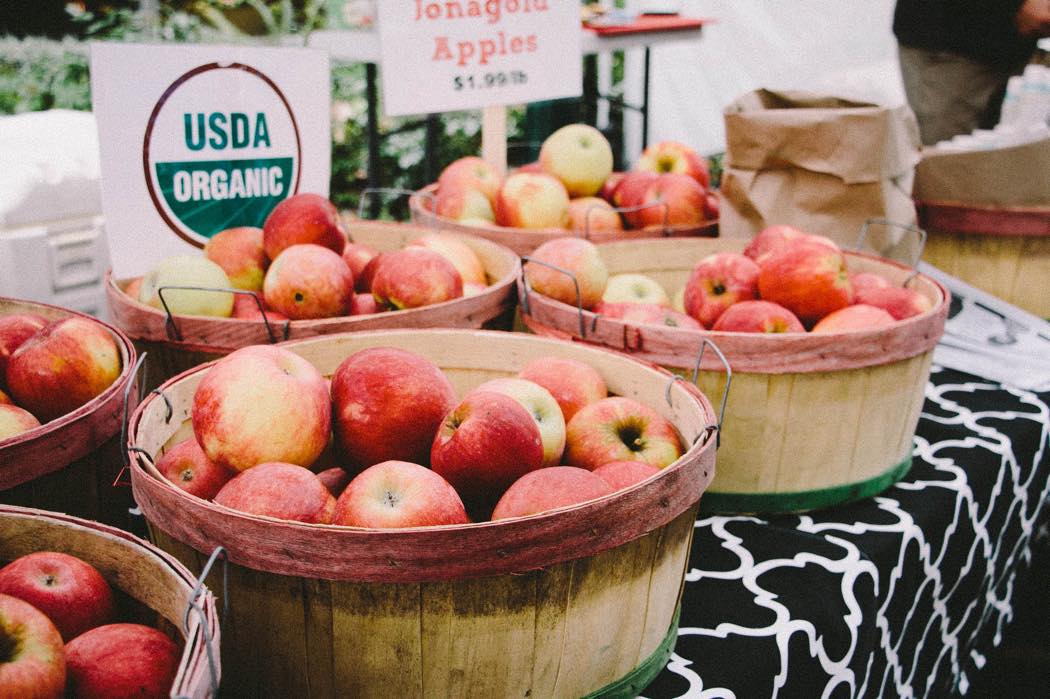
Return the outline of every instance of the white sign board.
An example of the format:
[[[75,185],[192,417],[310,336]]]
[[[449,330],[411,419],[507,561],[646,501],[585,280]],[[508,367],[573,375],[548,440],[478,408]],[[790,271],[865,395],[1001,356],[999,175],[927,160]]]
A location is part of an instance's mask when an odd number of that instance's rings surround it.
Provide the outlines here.
[[[91,46],[92,101],[99,132],[103,211],[114,273],[119,277],[142,274],[163,258],[202,247],[212,235],[232,226],[260,226],[277,202],[300,191],[327,195],[330,175],[330,74],[327,54],[316,50],[219,46],[175,46],[96,43]]]
[[[461,1],[394,0],[377,3],[382,65],[383,109],[387,115],[431,113],[528,102],[581,95],[582,87],[579,3],[566,0],[465,0]]]

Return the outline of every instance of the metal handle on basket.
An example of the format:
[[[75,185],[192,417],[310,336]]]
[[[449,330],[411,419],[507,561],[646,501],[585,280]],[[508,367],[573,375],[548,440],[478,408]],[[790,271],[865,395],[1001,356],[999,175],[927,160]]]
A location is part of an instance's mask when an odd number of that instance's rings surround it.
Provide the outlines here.
[[[584,318],[584,310],[582,306],[582,297],[579,283],[575,275],[565,268],[532,258],[526,255],[521,258],[523,262],[537,264],[552,269],[569,277],[573,281],[576,297],[576,304],[578,312],[580,334],[581,338],[586,337],[586,330]],[[530,287],[525,274],[525,264],[520,270],[523,294],[519,301],[523,315],[531,315],[529,299]]]
[[[249,295],[254,299],[259,309],[270,343],[274,344],[280,341],[273,329],[266,315],[262,300],[257,293],[241,289],[191,286],[161,286],[156,289],[158,297],[166,314],[166,328],[169,338],[179,342],[183,341],[183,337],[177,325],[162,292],[170,290],[203,291],[207,292],[228,293],[239,295]],[[290,329],[290,320],[284,322],[283,336],[282,340],[288,340]]]
[[[893,228],[897,228],[915,234],[918,241],[918,248],[914,259],[910,263],[912,272],[901,285],[906,287],[918,274],[917,267],[922,256],[928,235],[924,229],[911,224],[904,224],[885,219],[873,218],[865,221],[860,228],[857,241],[854,247],[855,250],[862,250],[867,242],[869,226],[878,225]],[[881,250],[876,251],[883,254]]]
[[[184,616],[184,632],[188,637],[191,611],[196,612],[204,638],[213,695],[218,692],[219,684],[218,668],[212,648],[212,640],[204,610],[198,602],[205,589],[205,580],[219,557],[223,560],[223,575],[222,612],[218,623],[223,623],[227,618],[229,608],[228,593],[228,556],[226,551],[222,546],[218,546],[213,551],[197,579],[188,601]]]
[[[691,378],[692,383],[696,386],[699,376],[700,369],[707,346],[710,345],[721,361],[724,367],[726,375],[726,381],[720,404],[717,424],[713,426],[708,426],[708,430],[713,428],[717,430],[716,439],[716,450],[720,445],[722,428],[732,377],[732,369],[724,354],[713,340],[704,337],[701,343]]]
[[[121,481],[130,466],[130,459],[126,449],[129,418],[129,400],[132,387],[137,385],[140,389],[137,402],[141,400],[141,385],[138,380],[140,371],[148,354],[144,351],[138,358],[132,369],[131,375],[123,391],[123,400],[120,439],[119,443],[122,459],[122,468],[112,483],[112,487],[125,486],[130,486],[130,482],[125,483]]]
[[[621,216],[626,213],[634,213],[643,210],[659,206],[663,208],[663,221],[662,225],[663,229],[662,233],[664,237],[668,237],[672,234],[669,225],[669,214],[670,206],[664,201],[656,201],[644,204],[628,207],[611,207],[611,210],[616,212]],[[585,212],[584,238],[590,240],[590,215],[591,211],[596,209],[607,210],[604,206],[596,204],[589,207]]]

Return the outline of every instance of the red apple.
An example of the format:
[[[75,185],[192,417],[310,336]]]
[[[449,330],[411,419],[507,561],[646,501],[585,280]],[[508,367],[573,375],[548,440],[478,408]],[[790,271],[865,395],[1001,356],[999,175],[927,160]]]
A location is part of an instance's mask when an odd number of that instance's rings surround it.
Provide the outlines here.
[[[118,623],[95,628],[69,642],[66,646],[69,693],[79,699],[162,699],[170,696],[179,665],[181,652],[177,644],[159,630],[138,624]]]
[[[348,241],[340,226],[338,210],[330,201],[320,195],[309,193],[302,193],[291,196],[277,204],[264,222],[264,247],[267,257],[274,261],[283,250],[294,245],[305,244],[313,244],[325,247],[339,255]]]
[[[405,350],[389,347],[377,347],[358,351],[346,358],[335,371],[332,379],[333,421],[337,441],[352,465],[351,473],[384,461],[394,460],[426,463],[434,437],[445,417],[455,405],[455,392],[450,382],[436,365],[426,358]]]
[[[438,233],[428,234],[409,242],[408,246],[420,246],[434,251],[440,254],[454,266],[459,273],[464,285],[470,283],[485,284],[487,280],[485,269],[477,254],[469,245],[455,235]]]
[[[283,250],[271,264],[264,281],[263,292],[267,306],[293,320],[326,318],[347,315],[354,286],[352,274],[341,256],[324,247],[309,244],[305,245],[294,245]]]
[[[258,465],[237,475],[222,487],[213,499],[215,503],[232,509],[251,514],[307,523],[327,524],[331,522],[336,500],[323,482],[311,471],[295,464],[276,462],[270,462]]]
[[[601,465],[593,471],[593,475],[600,477],[608,483],[615,491],[627,488],[643,481],[660,472],[659,468],[647,463],[639,461],[615,461]]]
[[[587,124],[578,123],[564,126],[556,130],[545,139],[540,150],[539,161],[544,171],[560,180],[564,185],[570,197],[587,197],[596,195],[613,170],[613,154],[609,142],[599,130]]]
[[[639,460],[661,469],[677,460],[682,452],[681,442],[672,424],[652,408],[627,397],[610,397],[582,408],[568,424],[565,459],[566,464],[593,470],[608,462]]]
[[[0,594],[16,597],[34,606],[49,618],[64,639],[70,640],[90,629],[112,621],[114,611],[113,595],[109,585],[97,569],[79,558],[61,552],[41,551],[22,556],[0,569]]]
[[[829,314],[816,323],[812,329],[812,333],[824,333],[869,330],[890,325],[895,322],[893,316],[883,309],[863,304],[858,304],[842,308]]]
[[[246,320],[262,321],[264,313],[271,326],[281,326],[290,319],[282,313],[267,308],[260,294],[255,293],[251,296],[240,294],[236,294],[231,317]],[[260,312],[260,304],[265,311]],[[259,303],[254,299],[259,298]]]
[[[392,307],[397,309],[416,308],[448,301],[462,296],[463,281],[458,271],[444,256],[430,249],[414,246],[383,255],[383,263],[376,271],[371,284],[371,291],[379,305]]]
[[[0,388],[0,405],[14,405],[13,400]]]
[[[460,184],[450,184],[442,187],[437,192],[434,204],[435,212],[439,217],[461,222],[468,221],[484,221],[488,223],[495,223],[496,217],[492,200],[485,193],[478,189]]]
[[[418,464],[402,461],[392,460],[373,465],[356,476],[345,489],[337,502],[333,524],[375,528],[398,528],[465,524],[469,521],[462,501],[454,488],[438,474]]]
[[[706,194],[704,207],[705,217],[709,220],[717,220],[720,215],[720,200],[718,194],[710,191]]]
[[[600,373],[588,364],[573,359],[554,357],[542,357],[530,361],[522,369],[518,376],[542,386],[553,396],[560,408],[566,423],[583,407],[607,397],[607,388],[604,380]]]
[[[896,320],[900,320],[921,314],[931,309],[933,305],[929,299],[914,289],[903,287],[863,287],[855,290],[855,303],[878,307],[886,311]]]
[[[378,250],[370,246],[360,243],[352,242],[348,242],[344,248],[341,256],[349,268],[355,281],[355,286],[367,264],[374,258],[380,254]]]
[[[52,622],[40,611],[28,603],[9,595],[0,595],[0,648],[3,652],[0,668],[0,696],[18,698],[60,699],[64,694],[66,679],[66,663],[61,635]]]
[[[569,227],[578,234],[588,238],[590,232],[617,232],[623,230],[623,224],[619,214],[613,209],[612,205],[603,199],[596,197],[583,197],[570,200],[568,211],[569,217]]]
[[[855,297],[860,295],[863,291],[873,288],[888,288],[893,286],[889,280],[879,274],[871,272],[850,273],[850,278],[851,284],[854,290]]]
[[[542,164],[537,160],[520,166],[515,169],[515,172],[520,173],[542,173],[544,172]]]
[[[565,420],[559,405],[551,393],[537,383],[525,379],[505,377],[486,381],[474,390],[498,392],[514,398],[526,409],[536,422],[540,431],[544,452],[543,467],[560,465],[565,443]]]
[[[384,310],[379,307],[374,296],[370,293],[354,293],[351,299],[350,306],[350,316],[375,314]]]
[[[632,273],[624,273],[609,276],[602,298],[602,302],[613,303],[623,302],[630,303],[663,305],[670,305],[670,300],[664,288],[651,277],[644,274]]]
[[[333,496],[338,498],[350,482],[352,477],[347,471],[340,467],[336,466],[324,470],[317,473],[317,477]]]
[[[608,270],[596,246],[585,239],[568,237],[547,241],[534,250],[530,258],[546,264],[527,262],[524,268],[524,276],[531,289],[555,300],[575,306],[580,302],[585,309],[591,309],[600,301],[608,280]]]
[[[740,253],[723,252],[706,256],[695,265],[685,286],[684,306],[687,313],[707,328],[711,328],[724,311],[735,303],[758,298],[759,266]]]
[[[166,478],[179,488],[192,495],[207,500],[213,499],[218,491],[237,473],[211,461],[204,453],[196,439],[191,437],[180,442],[168,449],[156,463],[157,470]]]
[[[534,419],[518,401],[503,394],[487,391],[473,391],[445,418],[434,438],[430,457],[431,469],[451,483],[468,507],[483,509],[491,507],[511,484],[524,474],[542,467],[543,449],[541,435]]]
[[[24,409],[12,404],[0,402],[0,442],[37,427],[41,424],[33,415]]]
[[[644,228],[650,226],[696,226],[706,221],[705,206],[706,189],[690,176],[677,174],[661,174],[646,189],[640,203],[649,206],[631,214],[634,228]]]
[[[745,300],[731,306],[723,312],[713,326],[711,330],[729,332],[776,333],[805,332],[805,328],[796,316],[789,310],[775,303],[761,300]]]
[[[192,409],[192,422],[195,436],[208,458],[226,468],[242,471],[261,463],[279,461],[308,466],[316,460],[330,442],[331,408],[327,383],[314,366],[300,356],[280,347],[269,345],[256,345],[237,350],[212,364],[194,392]]]
[[[499,193],[495,212],[497,225],[529,229],[546,228],[566,228],[568,224],[569,195],[564,186],[558,179],[546,174],[519,173],[508,176]]]
[[[748,244],[743,251],[744,255],[752,259],[755,263],[760,265],[773,253],[785,247],[789,247],[800,242],[809,242],[823,245],[835,250],[839,250],[838,245],[826,237],[810,234],[788,225],[777,224],[767,227],[757,234]]]
[[[466,189],[475,190],[483,194],[493,204],[502,184],[502,178],[495,168],[480,157],[468,156],[455,160],[443,170],[438,179],[438,192],[454,189]]]
[[[649,171],[660,174],[667,173],[673,173],[687,176],[693,179],[705,189],[710,185],[710,178],[709,171],[706,161],[692,148],[679,142],[671,141],[661,141],[648,146],[643,152],[635,166],[635,170],[642,171]]]
[[[371,287],[375,274],[384,258],[384,254],[380,253],[367,262],[359,277],[355,276],[355,293],[371,293]]]
[[[568,466],[556,466],[536,470],[526,474],[513,483],[498,501],[491,516],[492,521],[536,514],[593,500],[612,493],[614,489],[609,483],[587,470]]]
[[[11,355],[26,341],[47,325],[49,321],[41,316],[35,314],[21,313],[0,316],[0,384],[4,383],[7,364]]]
[[[802,242],[776,250],[759,265],[758,289],[761,299],[778,303],[794,313],[804,325],[810,325],[826,315],[853,302],[853,294],[845,259],[841,252],[813,242]]]
[[[132,279],[126,286],[124,289],[124,293],[134,301],[140,304],[139,297],[143,281],[143,277],[140,276]]]
[[[16,404],[26,409],[42,422],[47,422],[75,410],[105,391],[121,374],[121,356],[116,343],[108,330],[101,324],[79,316],[72,316],[49,324],[23,343],[9,358],[6,374],[8,389]]]
[[[613,197],[614,193],[627,174],[622,172],[613,172],[606,179],[598,193],[598,197],[613,205]]]
[[[263,230],[256,227],[236,227],[221,231],[208,240],[204,249],[206,257],[220,266],[226,273],[233,287],[253,291],[261,291],[268,261],[263,245]]]
[[[633,171],[623,175],[616,188],[612,191],[610,203],[619,208],[635,207],[641,205],[646,191],[657,180],[658,174],[646,171]],[[634,227],[638,227],[628,213],[624,215],[628,223]]]
[[[662,305],[633,303],[607,303],[603,301],[595,307],[594,312],[608,317],[622,320],[632,323],[658,325],[694,330],[700,330],[704,327],[697,321],[688,315]]]

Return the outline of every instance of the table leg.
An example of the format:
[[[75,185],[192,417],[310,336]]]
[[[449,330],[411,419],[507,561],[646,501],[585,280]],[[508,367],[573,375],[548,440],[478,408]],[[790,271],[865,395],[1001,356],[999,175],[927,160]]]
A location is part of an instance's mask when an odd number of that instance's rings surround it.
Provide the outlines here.
[[[368,158],[367,177],[368,187],[373,189],[381,186],[380,149],[380,141],[378,119],[377,68],[376,63],[366,63],[366,83],[367,115],[367,140]],[[370,206],[370,218],[374,219],[378,217],[382,201],[377,197],[373,197]]]

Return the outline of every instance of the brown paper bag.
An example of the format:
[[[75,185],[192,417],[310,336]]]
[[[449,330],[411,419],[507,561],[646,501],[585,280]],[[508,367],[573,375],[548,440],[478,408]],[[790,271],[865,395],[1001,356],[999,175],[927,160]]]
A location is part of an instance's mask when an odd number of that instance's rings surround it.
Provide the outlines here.
[[[914,113],[906,106],[893,108],[800,92],[755,91],[738,98],[724,111],[727,145],[721,191],[720,232],[726,237],[751,237],[770,224],[786,224],[831,238],[850,247],[856,243],[861,225],[868,219],[879,218],[914,225],[917,216],[911,196],[911,185],[921,143]]]

